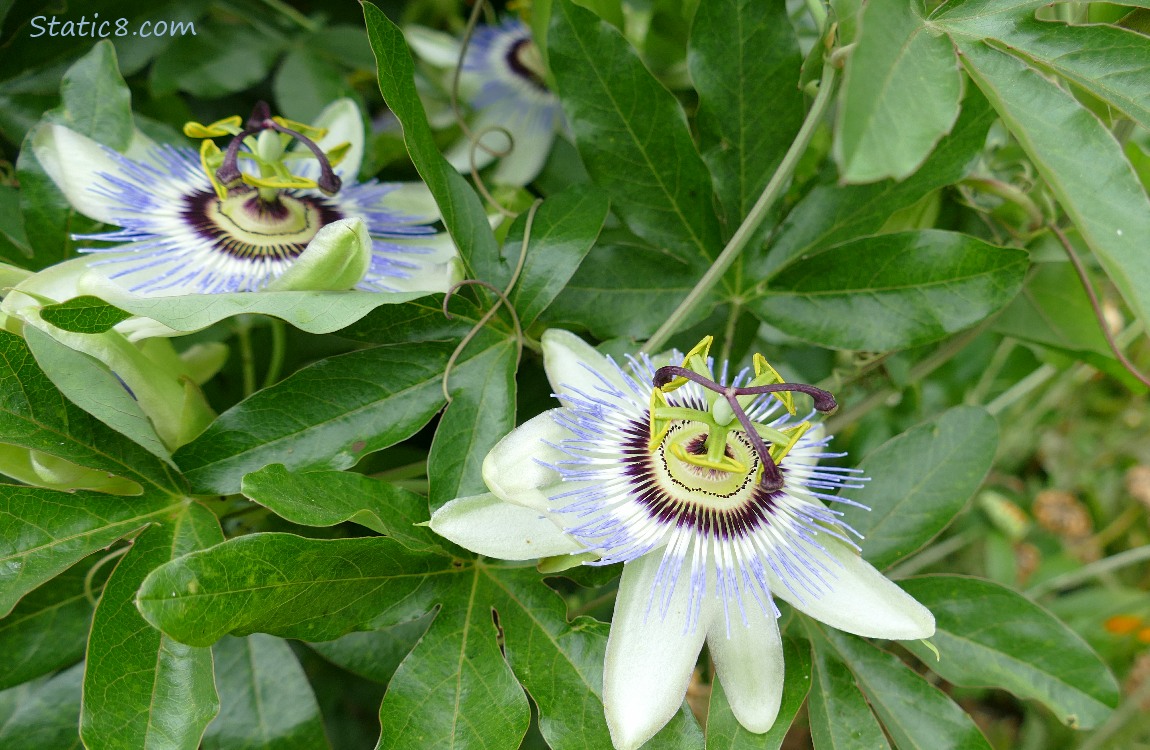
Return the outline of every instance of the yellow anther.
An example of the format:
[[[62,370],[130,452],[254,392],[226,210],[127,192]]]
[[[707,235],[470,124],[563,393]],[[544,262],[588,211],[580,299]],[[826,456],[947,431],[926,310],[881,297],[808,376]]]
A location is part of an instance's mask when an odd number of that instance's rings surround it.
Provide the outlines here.
[[[293,175],[287,177],[276,175],[277,176],[258,177],[244,173],[242,177],[244,183],[259,188],[282,189],[313,189],[317,187],[317,183],[313,180]]]
[[[205,140],[201,142],[200,155],[201,165],[219,199],[223,200],[227,198],[227,188],[219,182],[215,173],[222,163],[223,159],[222,151],[210,140]]]
[[[706,336],[687,353],[683,360],[682,366],[706,377],[710,377],[711,373],[707,363],[710,348],[713,341],[713,336]],[[673,379],[660,388],[665,394],[680,388],[689,381],[685,378],[680,376]]]
[[[811,427],[811,423],[805,421],[791,427],[786,428],[782,431],[789,437],[788,441],[785,445],[778,443],[773,443],[770,449],[772,459],[776,464],[780,464],[787,454],[792,450],[799,440]]]
[[[697,455],[687,452],[681,444],[676,443],[671,446],[671,454],[685,463],[707,469],[727,472],[744,474],[748,471],[748,467],[742,463],[728,456],[724,456],[717,461],[713,460],[705,455]]]
[[[314,127],[314,126],[287,119],[279,116],[275,116],[271,119],[281,126],[297,132],[309,139],[313,141],[318,141],[324,138],[328,133],[328,129]]]
[[[661,444],[672,424],[672,419],[661,419],[656,417],[656,410],[661,407],[667,407],[668,403],[662,390],[656,387],[651,394],[649,413],[649,441],[648,450],[652,452]]]
[[[339,165],[346,157],[351,150],[351,146],[350,142],[343,142],[325,152],[332,167]]]
[[[780,384],[785,382],[781,375],[777,372],[761,354],[756,353],[753,358],[755,377],[751,384],[755,386]],[[773,394],[784,406],[792,416],[796,414],[792,392],[778,392]]]
[[[227,135],[235,135],[241,132],[242,117],[236,115],[216,121],[206,126],[202,124],[192,121],[187,122],[183,127],[183,132],[187,137],[199,139],[221,137]]]

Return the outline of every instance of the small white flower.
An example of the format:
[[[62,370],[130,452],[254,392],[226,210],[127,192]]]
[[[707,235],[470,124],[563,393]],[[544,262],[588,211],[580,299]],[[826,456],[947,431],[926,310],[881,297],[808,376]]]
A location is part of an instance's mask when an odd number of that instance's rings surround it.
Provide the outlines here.
[[[711,376],[707,339],[671,367],[658,368],[644,355],[621,366],[569,333],[552,329],[542,336],[546,372],[562,406],[526,422],[498,443],[484,461],[484,478],[492,493],[451,501],[432,516],[432,529],[479,554],[509,559],[593,553],[600,564],[625,562],[606,651],[603,701],[615,748],[637,749],[677,713],[701,648],[705,641],[736,718],[751,732],[766,732],[776,719],[782,692],[784,663],[773,595],[826,624],[860,636],[918,640],[934,633],[933,615],[861,558],[837,512],[821,501],[850,502],[829,492],[862,486],[857,470],[816,465],[819,459],[842,456],[826,451],[829,438],[793,414],[792,390],[812,395],[819,410],[834,408],[832,396],[811,386],[784,383],[763,359],[756,358],[756,373],[741,372],[726,385]]]
[[[424,184],[355,182],[364,150],[364,132],[359,110],[351,100],[340,100],[327,107],[313,127],[274,118],[259,106],[243,129],[237,116],[209,126],[189,125],[196,138],[233,137],[226,154],[208,140],[198,155],[193,149],[168,146],[137,146],[126,156],[61,125],[45,123],[31,140],[36,157],[79,213],[121,229],[107,233],[76,236],[80,240],[112,245],[80,248],[99,257],[82,264],[138,294],[157,295],[258,291],[268,289],[362,289],[370,291],[446,291],[455,280],[454,246],[430,226],[440,216]],[[217,174],[231,169],[231,180],[221,180]]]
[[[543,74],[543,63],[528,27],[517,19],[508,18],[498,25],[477,27],[466,50],[461,71],[461,90],[474,113],[467,123],[472,133],[479,140],[477,145],[465,137],[448,149],[445,156],[455,168],[465,172],[471,169],[473,155],[476,168],[483,168],[503,153],[491,177],[495,183],[520,186],[531,182],[542,169],[562,121],[561,109],[557,97],[547,87]],[[455,66],[460,45],[451,37],[414,26],[406,33],[412,48],[425,60],[440,67]]]

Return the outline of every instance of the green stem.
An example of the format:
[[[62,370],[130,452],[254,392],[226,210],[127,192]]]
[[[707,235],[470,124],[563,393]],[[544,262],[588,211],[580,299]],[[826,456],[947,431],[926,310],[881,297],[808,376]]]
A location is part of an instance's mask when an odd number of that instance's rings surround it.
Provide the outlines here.
[[[279,379],[284,361],[286,349],[286,329],[285,324],[281,319],[269,317],[271,336],[271,348],[270,359],[266,373],[263,387],[267,388],[276,383]]]
[[[318,24],[298,10],[289,5],[281,0],[263,0],[264,4],[288,18],[305,30],[309,32],[315,32],[320,28]]]
[[[678,328],[704,300],[751,241],[777,201],[782,197],[802,156],[809,144],[831,101],[836,82],[837,71],[829,61],[824,64],[819,90],[801,128],[779,166],[757,201],[715,261],[683,301],[643,346],[641,351],[649,354],[659,351]]]
[[[1150,545],[1143,545],[1099,560],[1062,575],[1049,579],[1030,588],[1027,592],[1033,599],[1045,594],[1077,586],[1104,574],[1150,560]]]
[[[237,337],[241,358],[243,385],[243,395],[245,399],[256,391],[256,378],[254,358],[249,323],[241,318],[236,324]]]
[[[814,22],[816,29],[820,32],[820,36],[825,29],[827,18],[827,11],[822,0],[806,0],[805,4]]]
[[[725,332],[719,362],[726,362],[730,360],[737,323],[742,312],[742,305],[741,301],[732,301],[730,305],[729,315]]]

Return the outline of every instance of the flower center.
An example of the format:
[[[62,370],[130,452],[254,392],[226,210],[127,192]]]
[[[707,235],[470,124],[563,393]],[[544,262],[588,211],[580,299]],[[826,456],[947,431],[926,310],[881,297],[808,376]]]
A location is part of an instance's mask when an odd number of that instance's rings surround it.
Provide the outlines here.
[[[543,92],[549,91],[544,78],[544,65],[538,49],[532,40],[527,37],[514,43],[509,50],[506,56],[507,63],[513,72]]]
[[[263,200],[257,192],[231,192],[227,198],[221,199],[213,192],[203,191],[186,197],[183,217],[201,237],[213,243],[214,248],[236,258],[250,260],[267,258],[289,260],[299,256],[322,227],[341,218],[340,213],[321,198],[280,194],[271,202]]]
[[[737,432],[730,432],[725,435],[724,456],[730,465],[715,465],[699,460],[707,456],[708,427],[697,422],[680,421],[673,423],[657,452],[659,460],[655,462],[656,472],[669,483],[696,495],[700,493],[718,502],[707,503],[714,509],[734,508],[741,503],[743,491],[753,485],[759,469],[759,461],[750,442]]]

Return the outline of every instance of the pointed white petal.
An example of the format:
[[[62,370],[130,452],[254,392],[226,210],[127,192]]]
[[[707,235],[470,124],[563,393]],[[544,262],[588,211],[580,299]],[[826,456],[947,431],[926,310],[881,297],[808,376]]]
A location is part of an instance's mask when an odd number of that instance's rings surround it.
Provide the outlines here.
[[[454,68],[459,61],[460,46],[458,41],[451,35],[422,26],[413,24],[405,27],[404,32],[407,44],[418,57],[436,67],[445,68]]]
[[[423,223],[436,220],[440,217],[440,212],[430,191],[423,182],[397,184],[381,199],[380,203],[387,208],[413,217],[413,223]]]
[[[334,169],[343,181],[352,182],[356,181],[363,157],[365,140],[364,124],[358,106],[350,99],[344,98],[336,101],[326,107],[313,124],[315,127],[327,129],[328,133],[316,143],[325,152],[345,142],[350,144],[350,148],[343,160]],[[293,148],[303,148],[302,144],[296,144]]]
[[[97,192],[94,188],[104,183],[103,174],[116,175],[120,170],[119,165],[99,143],[63,126],[55,124],[44,124],[38,128],[32,138],[33,152],[45,171],[56,183],[76,210],[89,217],[108,224],[118,224],[114,211],[118,204],[113,200]]]
[[[764,733],[773,725],[778,713],[782,696],[784,669],[782,645],[776,618],[769,605],[766,613],[755,603],[747,601],[744,606],[748,624],[744,624],[736,613],[731,613],[729,631],[722,605],[713,603],[709,606],[712,616],[707,638],[708,649],[734,715],[741,725],[751,732]]]
[[[581,552],[582,548],[547,516],[534,509],[505,502],[489,492],[482,495],[460,498],[448,502],[432,515],[430,526],[432,530],[451,541],[479,554],[506,560],[523,560]]]
[[[560,400],[565,403],[560,388],[565,385],[592,396],[606,387],[599,375],[603,376],[611,386],[624,391],[628,390],[623,377],[609,360],[576,335],[568,331],[553,328],[545,331],[541,339],[546,374],[553,390],[560,395]]]
[[[537,512],[547,512],[550,508],[549,496],[563,483],[558,471],[543,464],[555,464],[568,458],[563,452],[553,447],[570,436],[570,432],[554,420],[557,409],[551,409],[522,424],[497,443],[484,460],[482,472],[484,481],[494,494],[506,501],[533,509]]]
[[[493,175],[493,181],[498,184],[521,186],[528,184],[539,174],[549,154],[555,135],[555,130],[548,113],[533,110],[517,120],[508,120],[507,125],[513,140],[513,148],[510,154],[500,161]]]
[[[689,588],[686,584],[687,574],[681,576],[665,616],[661,615],[661,602],[652,602],[652,591],[662,559],[661,554],[648,554],[624,566],[606,650],[603,698],[606,718],[614,746],[619,750],[635,750],[649,739],[675,715],[683,701],[690,678],[705,637],[705,628],[700,626],[692,632],[684,632],[688,611]]]
[[[840,630],[865,637],[904,640],[928,638],[935,633],[934,616],[922,605],[875,569],[851,548],[825,535],[819,535],[818,540],[827,550],[832,558],[825,561],[828,571],[822,575],[831,590],[818,596],[804,591],[801,601],[768,567],[768,576],[773,593],[807,614]]]

